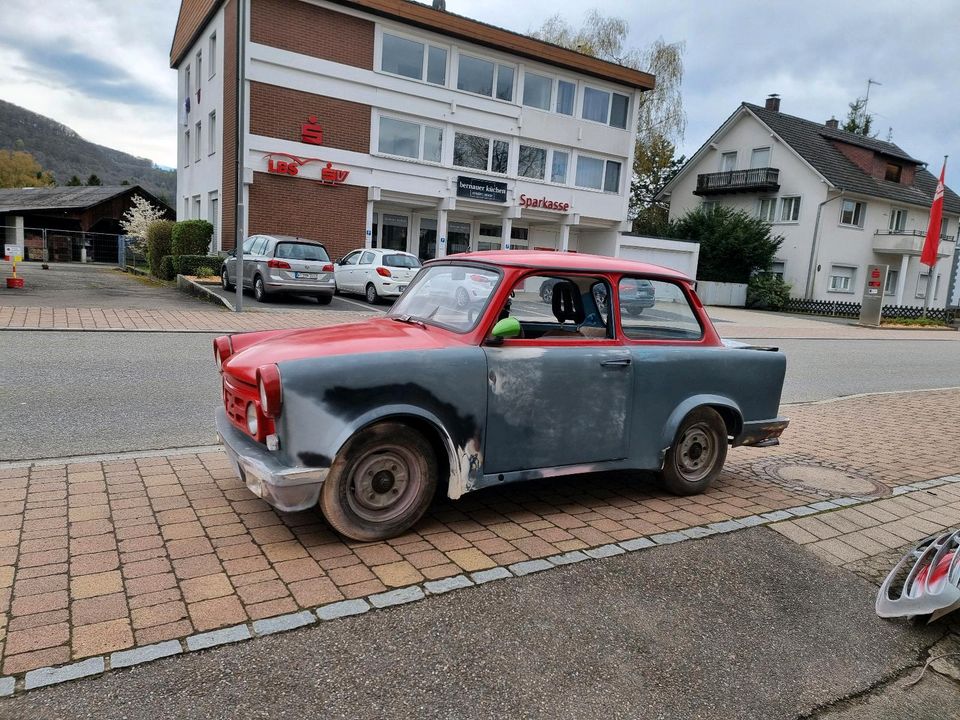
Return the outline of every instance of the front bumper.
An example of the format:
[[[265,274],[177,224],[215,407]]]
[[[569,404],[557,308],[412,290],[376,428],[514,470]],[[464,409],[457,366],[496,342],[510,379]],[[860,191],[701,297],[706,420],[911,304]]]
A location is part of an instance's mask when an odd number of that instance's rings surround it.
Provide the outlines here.
[[[216,426],[218,435],[238,475],[245,483],[249,490],[282,512],[294,512],[310,509],[317,504],[321,487],[329,468],[290,467],[281,463],[274,454],[235,427],[228,418],[222,406],[216,413]]]
[[[742,431],[733,441],[732,446],[744,446],[765,447],[779,445],[779,438],[789,425],[789,419],[778,417],[777,419],[744,423]]]

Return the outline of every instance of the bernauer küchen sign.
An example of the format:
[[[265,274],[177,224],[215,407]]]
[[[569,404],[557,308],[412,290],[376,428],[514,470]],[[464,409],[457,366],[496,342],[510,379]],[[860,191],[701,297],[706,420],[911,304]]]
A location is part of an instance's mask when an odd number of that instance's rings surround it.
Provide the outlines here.
[[[463,176],[457,176],[457,196],[471,199],[505,203],[507,199],[507,184],[488,180]]]

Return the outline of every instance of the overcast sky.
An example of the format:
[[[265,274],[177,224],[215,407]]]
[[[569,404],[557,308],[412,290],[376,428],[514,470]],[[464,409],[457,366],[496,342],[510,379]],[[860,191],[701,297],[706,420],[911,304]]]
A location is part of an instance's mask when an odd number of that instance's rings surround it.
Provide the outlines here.
[[[958,91],[960,4],[952,0],[929,0],[908,6],[897,0],[807,0],[803,2],[669,0],[606,0],[563,3],[565,18],[577,25],[591,7],[630,21],[630,45],[644,47],[659,36],[670,42],[685,41],[683,95],[688,124],[681,151],[689,156],[743,100],[760,104],[771,91],[782,95],[781,111],[818,121],[834,116],[844,119],[849,101],[864,93],[868,77],[883,83],[871,89],[870,106],[881,139],[892,126],[893,141],[938,172],[943,154],[953,155],[952,167],[960,162],[960,95]],[[176,76],[168,67],[168,54],[180,0],[0,0],[0,97],[63,122],[90,140],[174,167],[176,155]],[[503,0],[447,0],[448,10],[524,33],[539,27],[554,4]]]

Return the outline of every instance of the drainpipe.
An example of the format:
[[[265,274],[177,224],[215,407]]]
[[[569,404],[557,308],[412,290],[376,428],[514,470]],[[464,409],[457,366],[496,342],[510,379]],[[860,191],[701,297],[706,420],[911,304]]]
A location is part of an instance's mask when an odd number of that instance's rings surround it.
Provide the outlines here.
[[[824,206],[832,201],[843,197],[845,192],[841,187],[839,195],[829,198],[818,205],[812,242],[811,252],[804,298],[808,300],[813,299],[818,256],[819,252],[819,233],[821,213]]]
[[[243,246],[246,234],[244,225],[245,215],[244,189],[245,145],[245,137],[246,121],[245,117],[246,103],[245,93],[246,89],[246,34],[247,0],[237,0],[237,61],[238,99],[236,129],[236,158],[237,172],[235,229],[236,235],[235,243],[236,293],[235,306],[236,312],[243,312]]]

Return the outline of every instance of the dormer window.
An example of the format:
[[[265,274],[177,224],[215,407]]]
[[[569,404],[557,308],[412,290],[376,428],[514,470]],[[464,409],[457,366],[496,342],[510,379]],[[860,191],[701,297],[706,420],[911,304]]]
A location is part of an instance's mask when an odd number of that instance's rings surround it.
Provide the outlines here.
[[[902,165],[888,162],[886,165],[885,174],[885,180],[893,182],[900,183],[903,169]]]

